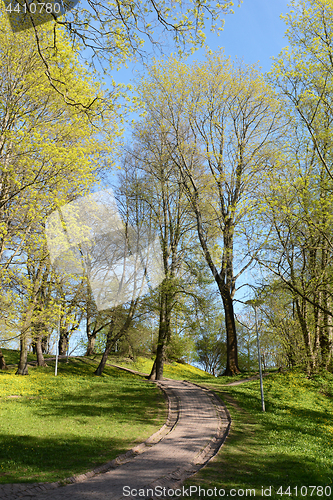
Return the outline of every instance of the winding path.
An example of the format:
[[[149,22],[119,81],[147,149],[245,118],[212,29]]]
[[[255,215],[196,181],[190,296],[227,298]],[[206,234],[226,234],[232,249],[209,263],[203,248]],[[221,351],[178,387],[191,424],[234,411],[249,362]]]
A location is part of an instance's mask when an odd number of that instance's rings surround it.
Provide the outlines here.
[[[165,425],[145,442],[108,464],[92,472],[70,479],[72,483],[62,487],[57,483],[51,483],[35,485],[4,485],[0,490],[2,500],[30,499],[43,500],[116,500],[124,498],[130,499],[129,490],[161,488],[178,488],[186,478],[190,477],[214,456],[224,441],[229,431],[230,417],[224,405],[212,392],[188,382],[166,379],[157,383],[169,398],[169,415]],[[152,498],[153,494],[149,493],[145,498]],[[19,486],[19,491],[9,488]]]

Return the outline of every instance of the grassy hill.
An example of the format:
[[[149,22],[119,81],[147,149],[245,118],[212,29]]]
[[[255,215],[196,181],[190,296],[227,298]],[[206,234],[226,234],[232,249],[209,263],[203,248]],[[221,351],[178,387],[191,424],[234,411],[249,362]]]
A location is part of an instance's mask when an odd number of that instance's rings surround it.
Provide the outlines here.
[[[183,379],[201,381],[208,381],[213,379],[212,375],[198,368],[186,363],[166,362],[164,365],[164,377],[168,378],[181,380]],[[127,358],[111,355],[108,360],[108,364],[113,364],[134,370],[143,373],[149,374],[153,365],[153,360],[150,358],[138,357],[133,361]],[[101,357],[100,355],[89,358],[99,362]]]
[[[60,361],[58,376],[54,378],[54,361],[48,360],[49,368],[29,368],[29,377],[16,377],[14,368],[0,374],[0,415],[2,446],[0,482],[21,482],[52,481],[84,472],[110,460],[149,436],[163,424],[166,418],[166,404],[164,398],[155,385],[147,383],[145,378],[108,366],[103,377],[91,376],[99,361],[98,355],[94,360],[83,357]],[[266,413],[261,412],[259,380],[255,380],[235,386],[224,385],[235,378],[215,378],[196,368],[186,364],[170,363],[165,366],[165,377],[190,380],[212,389],[225,401],[233,420],[230,434],[218,455],[203,469],[188,481],[188,485],[225,490],[225,498],[231,490],[240,490],[239,498],[246,496],[246,491],[255,490],[256,497],[263,498],[262,487],[273,500],[287,498],[331,498],[333,491],[333,375],[327,372],[308,378],[300,371],[272,374],[264,378]],[[130,368],[148,374],[153,363],[151,359],[139,358],[133,362],[126,358],[110,357],[110,363]],[[18,353],[7,353],[7,359],[18,360]],[[251,374],[241,374],[237,379]]]
[[[20,355],[19,351],[12,349],[7,349],[1,348],[2,352],[5,358],[6,364],[9,365],[13,364],[16,365],[18,364]],[[36,361],[37,357],[36,355],[32,353],[28,353],[28,362],[31,362]],[[45,359],[52,357],[54,357],[54,355],[44,355]]]
[[[108,366],[101,378],[92,375],[100,360],[81,357],[67,360],[60,360],[57,377],[54,376],[54,361],[48,359],[48,368],[29,367],[29,376],[14,376],[16,367],[0,373],[0,410],[1,436],[0,483],[54,481],[85,472],[111,460],[136,444],[143,441],[161,427],[166,420],[167,410],[164,396],[154,384],[149,384],[145,378]],[[166,367],[165,377],[183,378],[200,377],[206,380],[212,377],[193,366],[173,363]],[[135,363],[119,358],[111,358],[110,363],[122,364],[138,371],[146,372],[153,361],[141,358]],[[7,364],[17,364],[19,357],[17,351],[3,349]],[[30,362],[37,358],[33,355],[29,355]]]
[[[250,490],[255,490],[256,498],[263,498],[262,488],[272,500],[288,498],[333,498],[333,375],[327,372],[313,376],[310,380],[303,372],[293,371],[288,373],[274,374],[264,378],[264,388],[266,412],[261,412],[261,405],[259,381],[254,381],[234,386],[223,386],[223,378],[214,379],[205,385],[213,389],[225,402],[232,416],[231,432],[218,456],[190,480],[187,484],[210,488],[225,489],[225,496],[234,494],[236,489],[240,493],[233,498],[242,498],[250,495]]]
[[[173,362],[166,362],[164,370],[164,376],[168,378],[178,379],[199,380],[204,381],[213,378],[210,374],[200,369],[188,364]],[[134,370],[143,373],[149,374],[153,365],[153,359],[140,356],[134,360],[128,359],[130,358],[114,355],[109,355],[108,364],[113,364]],[[2,349],[7,365],[17,365],[19,361],[19,351],[11,349]],[[94,356],[87,357],[81,356],[75,359],[85,359],[91,361],[95,364],[99,363],[102,355],[92,355]],[[28,363],[36,361],[37,356],[29,352],[28,357]],[[45,359],[52,358],[55,356],[53,355],[44,355]]]
[[[29,367],[29,376],[14,376],[15,369],[0,373],[0,411],[1,435],[0,483],[54,481],[87,471],[114,458],[134,445],[144,440],[164,424],[166,417],[166,404],[163,396],[154,384],[150,384],[143,378],[106,366],[105,373],[101,378],[92,375],[97,366],[95,362],[85,359],[71,359],[69,363],[62,361],[59,366],[58,376],[54,377],[54,362],[50,361],[48,368]]]

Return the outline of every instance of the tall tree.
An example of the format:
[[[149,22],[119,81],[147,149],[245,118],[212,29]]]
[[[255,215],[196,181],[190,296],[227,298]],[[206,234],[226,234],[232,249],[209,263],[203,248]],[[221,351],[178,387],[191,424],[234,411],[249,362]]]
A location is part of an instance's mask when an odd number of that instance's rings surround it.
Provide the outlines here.
[[[105,349],[100,364],[95,373],[100,376],[103,371],[111,349],[120,339],[126,335],[135,317],[141,296],[149,292],[149,281],[155,282],[154,274],[158,274],[159,261],[154,259],[154,239],[149,222],[143,217],[142,204],[132,197],[131,192],[133,188],[132,184],[127,182],[130,180],[126,177],[121,179],[117,191],[117,203],[113,196],[104,200],[108,221],[104,232],[96,230],[101,232],[100,236],[94,238],[93,245],[89,251],[89,266],[91,270],[88,274],[92,291],[94,292],[98,308],[106,311],[108,329]],[[101,222],[98,220],[96,225],[100,226]]]
[[[163,379],[163,367],[167,346],[171,339],[171,324],[173,312],[178,300],[179,294],[183,293],[182,282],[182,275],[184,271],[184,259],[193,238],[193,218],[190,213],[189,207],[184,188],[180,180],[179,172],[175,170],[168,156],[167,148],[161,139],[159,130],[155,131],[145,124],[137,124],[134,134],[135,143],[133,149],[129,151],[126,160],[132,178],[127,180],[126,184],[131,191],[131,195],[134,204],[140,203],[144,209],[143,217],[149,220],[154,232],[158,237],[161,246],[164,278],[160,286],[158,301],[159,327],[156,357],[150,376],[151,379]]]
[[[235,257],[234,246],[245,242],[239,236],[246,229],[251,228],[255,216],[256,196],[263,174],[272,168],[272,158],[281,130],[279,104],[272,91],[255,68],[242,65],[235,65],[221,53],[208,54],[205,62],[188,65],[173,58],[155,63],[150,70],[148,78],[140,85],[140,95],[145,104],[147,113],[146,120],[147,128],[158,130],[170,162],[179,174],[195,218],[198,236],[206,262],[215,280],[224,306],[227,337],[227,366],[224,374],[231,375],[238,372],[237,339],[233,305],[237,279],[252,264],[252,258],[245,259],[248,254],[244,244],[242,257],[235,260],[238,270],[234,273]],[[256,237],[251,239],[257,245]]]
[[[324,368],[328,366],[331,354],[330,344],[332,336],[332,314],[330,306],[333,286],[332,279],[332,197],[328,196],[329,190],[327,176],[320,165],[315,160],[313,149],[304,148],[305,141],[300,144],[296,141],[295,150],[289,146],[289,156],[287,161],[283,153],[283,167],[275,169],[266,185],[267,192],[262,194],[263,208],[261,219],[263,224],[271,226],[270,240],[258,256],[263,266],[277,277],[281,289],[289,292],[289,306],[293,303],[293,314],[302,333],[307,369],[310,374],[320,365]]]
[[[332,169],[332,145],[333,63],[332,59],[333,7],[331,2],[323,0],[293,0],[290,5],[292,10],[284,17],[287,27],[287,35],[290,44],[275,61],[271,77],[285,100],[285,109],[294,122],[293,134],[289,136],[281,153],[279,174],[270,180],[271,192],[267,198],[270,216],[274,229],[276,255],[272,248],[271,259],[263,258],[266,266],[278,276],[290,291],[303,337],[307,356],[308,371],[312,372],[319,367],[327,368],[331,356],[332,334],[332,201],[333,174]]]
[[[93,126],[86,115],[75,107],[68,107],[59,95],[49,86],[41,60],[32,45],[31,33],[22,34],[20,45],[8,28],[3,13],[0,17],[1,28],[0,39],[0,236],[1,281],[5,290],[22,272],[22,268],[31,254],[29,248],[43,248],[46,244],[44,230],[46,217],[60,205],[84,193],[95,182],[99,165],[108,158],[113,142],[111,135],[114,131],[111,112],[102,108],[97,101],[94,105],[95,118],[105,125],[102,136]],[[62,73],[75,94],[86,99],[93,95],[94,90],[87,71],[79,64],[77,56],[64,36],[59,36],[58,52],[48,48],[50,65],[54,60],[54,69],[61,60]],[[22,313],[23,323],[21,339],[22,353],[18,374],[26,373],[26,347],[39,291],[37,279],[31,289],[31,301]],[[36,268],[43,274],[42,264],[36,263]]]

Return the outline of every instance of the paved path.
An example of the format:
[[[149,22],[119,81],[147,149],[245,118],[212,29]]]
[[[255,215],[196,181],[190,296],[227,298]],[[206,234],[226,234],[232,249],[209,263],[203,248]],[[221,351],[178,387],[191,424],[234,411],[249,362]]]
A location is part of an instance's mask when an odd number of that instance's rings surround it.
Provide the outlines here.
[[[75,478],[73,483],[62,487],[57,483],[34,485],[20,485],[19,491],[9,485],[0,486],[0,496],[2,500],[28,499],[45,500],[117,500],[123,498],[132,498],[128,495],[129,489],[142,489],[158,487],[175,488],[180,486],[185,479],[195,473],[218,451],[229,431],[230,417],[223,404],[212,392],[188,382],[167,379],[157,383],[166,393],[169,400],[169,414],[167,423],[154,435],[144,443],[106,466],[109,471],[102,473],[103,467],[96,471]],[[149,491],[146,499],[154,497]]]

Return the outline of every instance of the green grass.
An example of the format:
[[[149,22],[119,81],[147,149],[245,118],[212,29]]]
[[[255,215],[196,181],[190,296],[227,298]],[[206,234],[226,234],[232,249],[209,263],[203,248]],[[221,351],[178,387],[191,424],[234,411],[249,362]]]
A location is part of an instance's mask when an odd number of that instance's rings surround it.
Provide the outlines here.
[[[134,370],[143,373],[149,373],[153,364],[153,360],[149,358],[143,357],[136,357],[134,362],[128,358],[114,355],[109,355],[108,363],[113,364]],[[102,355],[97,355],[93,357],[99,361]]]
[[[72,359],[69,364],[60,362],[58,376],[54,378],[54,362],[47,368],[29,368],[29,376],[14,376],[15,370],[0,373],[0,428],[1,438],[0,483],[54,481],[87,471],[114,458],[134,445],[144,440],[162,426],[166,418],[166,404],[163,396],[156,386],[141,378],[107,366],[102,377],[92,376],[97,364],[85,359]]]
[[[189,364],[183,364],[175,362],[168,362],[164,364],[164,377],[167,378],[182,380],[182,379],[198,381],[208,381],[214,378],[213,376],[204,371]],[[123,358],[114,356],[110,356],[108,361],[109,363],[132,369],[142,373],[147,373],[149,374],[153,365],[153,360],[148,358],[141,357],[137,357],[135,361],[131,361],[127,358]],[[101,358],[96,356],[92,358],[100,359]]]
[[[301,372],[292,372],[284,374],[275,374],[264,379],[266,413],[261,412],[260,392],[259,381],[249,382],[232,387],[221,386],[223,379],[214,379],[209,385],[226,403],[232,417],[232,428],[224,446],[216,458],[191,479],[186,484],[210,488],[225,489],[227,494],[231,489],[244,490],[244,496],[235,496],[232,498],[243,498],[246,494],[245,490],[254,488],[258,498],[262,498],[262,487],[266,490],[271,487],[270,495],[266,495],[273,499],[298,498],[332,498],[321,494],[321,490],[314,490],[311,496],[311,490],[299,490],[303,486],[323,486],[330,485],[333,493],[333,375],[329,373],[309,379]],[[279,496],[278,491],[287,493]],[[289,485],[291,496],[287,495]]]

